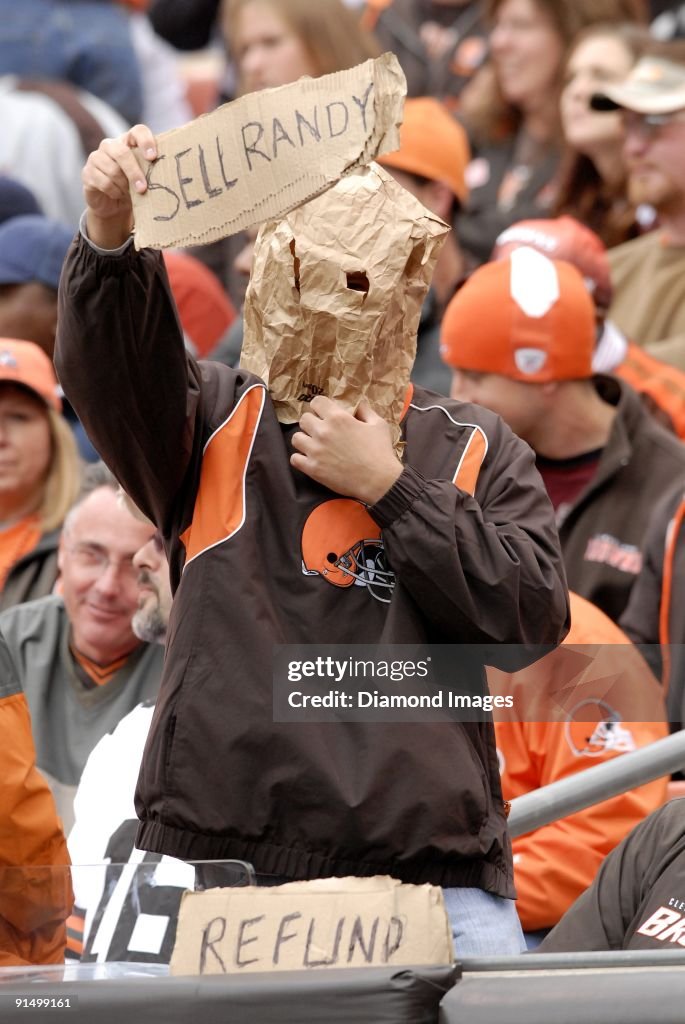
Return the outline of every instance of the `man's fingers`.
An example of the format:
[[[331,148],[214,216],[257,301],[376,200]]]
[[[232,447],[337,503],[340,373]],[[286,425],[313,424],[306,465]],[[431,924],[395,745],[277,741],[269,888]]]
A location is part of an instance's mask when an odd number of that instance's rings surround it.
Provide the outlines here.
[[[310,476],[309,469],[309,463],[305,455],[295,452],[290,457],[290,463],[292,467]]]
[[[291,441],[293,448],[302,453],[306,456],[311,451],[312,445],[312,439],[308,434],[301,431],[298,431],[293,434]]]
[[[125,176],[114,159],[105,150],[99,150],[91,155],[83,171],[82,180],[85,188],[92,188],[102,192],[114,199],[125,198],[128,194],[128,183]]]
[[[313,435],[321,421],[319,417],[310,412],[304,412],[299,422],[300,430],[310,436]]]
[[[316,395],[309,404],[309,409],[319,417],[323,418],[340,407],[338,403],[325,396]]]
[[[366,398],[362,398],[355,412],[355,418],[366,423],[371,423],[377,421],[379,418],[368,402]]]
[[[129,184],[141,193],[146,190],[147,184],[144,172],[133,151],[123,137],[108,143],[103,143],[103,148],[106,154],[114,160],[125,176]]]
[[[136,147],[147,159],[154,159],[157,154],[156,144],[152,133],[145,125],[138,125],[116,139],[104,139],[101,143],[99,148],[93,156],[109,159],[124,175],[127,183],[141,193],[147,190],[145,173],[133,151]],[[114,177],[118,173],[113,171]]]
[[[132,148],[138,148],[147,160],[154,160],[157,156],[157,147],[154,135],[148,126],[143,124],[139,124],[132,127],[127,134],[127,144]]]

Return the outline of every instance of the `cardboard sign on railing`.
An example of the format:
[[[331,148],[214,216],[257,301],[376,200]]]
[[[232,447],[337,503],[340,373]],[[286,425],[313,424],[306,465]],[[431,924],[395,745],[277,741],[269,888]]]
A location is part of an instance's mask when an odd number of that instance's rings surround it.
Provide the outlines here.
[[[441,888],[430,885],[405,885],[387,876],[368,878],[337,878],[291,883],[275,887],[228,888],[184,893],[171,963],[172,975],[219,974],[392,965],[437,965],[451,963],[454,957],[451,934]]]
[[[398,148],[406,81],[394,54],[388,53],[350,69],[317,78],[300,78],[296,83],[247,95],[185,125],[157,136],[158,158],[150,164],[137,154],[146,174],[148,189],[142,196],[132,190],[135,220],[135,246],[161,248],[210,242],[266,220],[278,218],[329,187],[346,174],[371,162],[378,155]]]

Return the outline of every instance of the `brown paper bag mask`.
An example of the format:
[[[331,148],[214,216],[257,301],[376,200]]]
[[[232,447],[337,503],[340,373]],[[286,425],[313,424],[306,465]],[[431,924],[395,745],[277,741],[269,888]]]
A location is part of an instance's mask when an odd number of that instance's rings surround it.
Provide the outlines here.
[[[416,350],[416,337],[422,306],[448,226],[419,203],[376,163],[343,179],[325,193],[293,211],[280,221],[263,224],[257,239],[253,269],[245,300],[245,331],[241,366],[265,380],[281,423],[297,423],[313,397],[322,394],[355,409],[363,397],[399,433],[399,425]]]

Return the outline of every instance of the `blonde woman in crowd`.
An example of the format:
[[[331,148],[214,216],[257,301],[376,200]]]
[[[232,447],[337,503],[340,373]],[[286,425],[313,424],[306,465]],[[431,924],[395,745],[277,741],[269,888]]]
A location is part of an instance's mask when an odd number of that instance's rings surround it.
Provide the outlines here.
[[[39,347],[31,342],[0,338],[0,609],[47,595],[53,590],[57,577],[57,545],[63,520],[79,490],[81,465],[72,432],[62,415],[55,374],[49,358]]]
[[[342,0],[250,0],[225,0],[222,15],[222,30],[227,47],[234,59],[239,80],[239,91],[245,93],[290,83],[305,75],[315,77],[352,67],[379,53],[378,48],[370,35],[360,27],[357,15],[345,6]]]

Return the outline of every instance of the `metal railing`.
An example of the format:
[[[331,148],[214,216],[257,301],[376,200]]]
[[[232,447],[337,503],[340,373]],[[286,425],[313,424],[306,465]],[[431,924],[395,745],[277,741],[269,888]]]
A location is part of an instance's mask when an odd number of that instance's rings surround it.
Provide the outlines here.
[[[555,782],[512,800],[508,822],[509,832],[512,838],[525,834],[575,812],[685,767],[685,729],[645,747]]]
[[[521,955],[465,958],[458,961],[463,973],[542,971],[562,970],[669,967],[674,968],[685,968],[685,949],[669,947],[664,949],[640,950],[587,951],[556,953],[540,953],[532,952]]]

